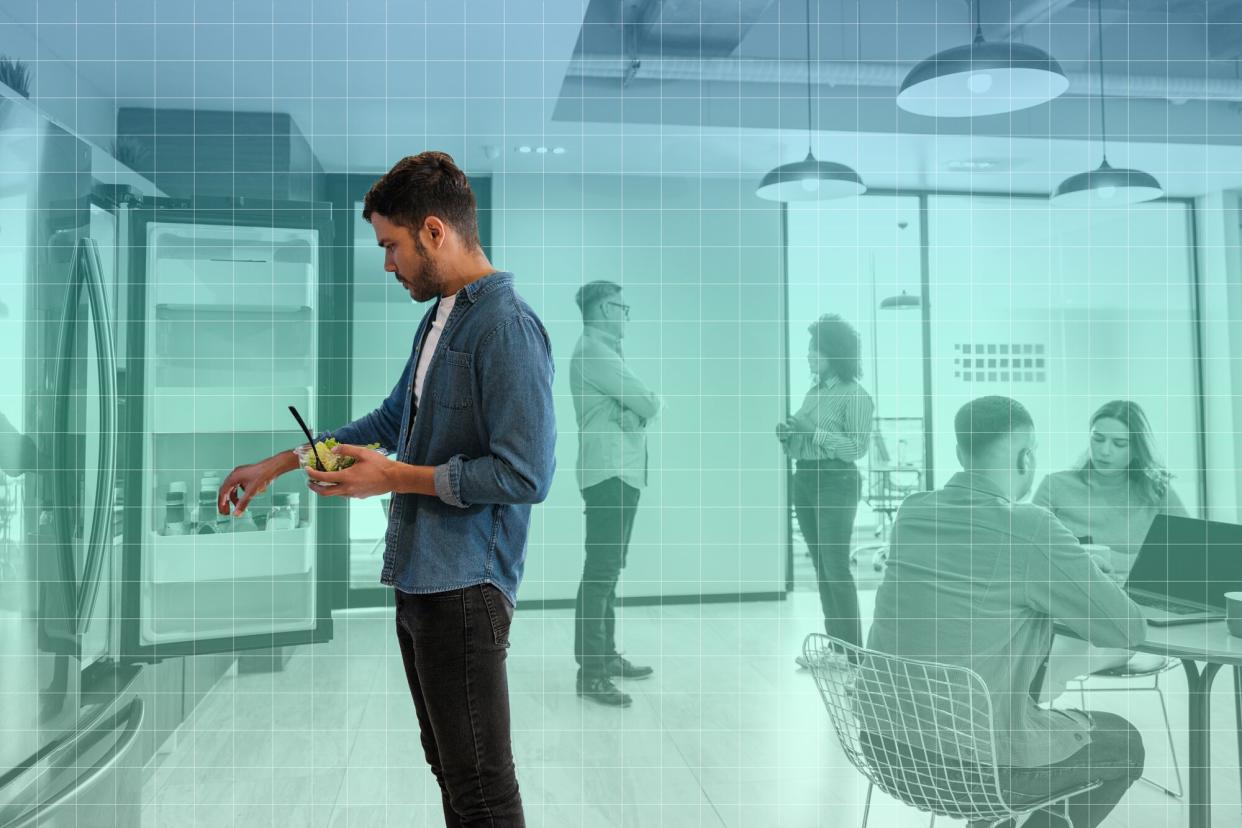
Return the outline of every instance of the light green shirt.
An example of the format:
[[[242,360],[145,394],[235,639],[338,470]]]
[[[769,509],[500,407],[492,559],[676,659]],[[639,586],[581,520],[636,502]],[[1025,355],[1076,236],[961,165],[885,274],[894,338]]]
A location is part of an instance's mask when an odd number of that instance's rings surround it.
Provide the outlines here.
[[[577,343],[570,365],[570,384],[579,432],[577,471],[579,489],[583,490],[617,476],[632,487],[643,488],[647,481],[646,423],[660,411],[660,400],[627,366],[621,353],[619,340],[588,326]]]
[[[970,668],[983,678],[992,701],[997,763],[1019,768],[1051,765],[1072,755],[1090,742],[1090,725],[1082,712],[1046,710],[1038,707],[1028,691],[1051,646],[1054,619],[1098,646],[1131,648],[1146,639],[1146,625],[1141,609],[1093,563],[1072,534],[1045,509],[1031,504],[1011,502],[985,477],[963,471],[951,478],[942,490],[912,494],[900,506],[890,537],[890,551],[885,578],[877,593],[875,615],[868,646],[881,652]],[[893,733],[891,738],[910,740],[909,734]]]

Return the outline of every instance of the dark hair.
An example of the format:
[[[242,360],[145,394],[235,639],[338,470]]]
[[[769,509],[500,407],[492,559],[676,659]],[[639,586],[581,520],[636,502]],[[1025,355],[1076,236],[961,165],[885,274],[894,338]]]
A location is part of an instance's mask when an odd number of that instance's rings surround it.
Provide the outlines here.
[[[1028,410],[1019,402],[1005,396],[987,396],[972,400],[961,407],[955,416],[954,423],[958,447],[970,457],[978,457],[1000,439],[1020,428],[1035,426]]]
[[[841,382],[854,382],[861,376],[860,337],[854,328],[837,314],[824,314],[808,327],[812,347],[828,361],[830,372]]]
[[[364,199],[363,218],[369,222],[376,212],[395,224],[406,227],[417,233],[428,216],[436,216],[457,231],[468,249],[480,249],[476,200],[467,177],[448,154],[435,150],[403,158],[373,184]]]
[[[598,307],[604,300],[621,292],[621,286],[613,282],[605,280],[597,280],[582,285],[575,294],[575,300],[585,321],[590,311]]]
[[[1114,400],[1104,404],[1090,417],[1090,426],[1094,427],[1099,420],[1109,418],[1121,422],[1128,430],[1130,442],[1130,460],[1128,474],[1132,482],[1155,503],[1165,496],[1172,476],[1156,458],[1153,446],[1153,434],[1149,421],[1142,408],[1135,402],[1124,400]],[[1084,476],[1093,467],[1089,450],[1081,465],[1081,471]]]

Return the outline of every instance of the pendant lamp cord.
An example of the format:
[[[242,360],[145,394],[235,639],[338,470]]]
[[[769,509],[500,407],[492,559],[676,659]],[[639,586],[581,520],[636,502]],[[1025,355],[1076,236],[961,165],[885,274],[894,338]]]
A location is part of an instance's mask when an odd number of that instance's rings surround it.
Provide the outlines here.
[[[807,111],[808,145],[808,156],[812,155],[812,133],[813,129],[812,112],[811,53],[811,33],[810,0],[806,0],[805,6],[806,12],[805,38],[806,42],[806,52],[805,56],[806,68]]]
[[[1101,125],[1101,138],[1103,163],[1107,166],[1107,140],[1106,113],[1104,97],[1104,78],[1105,64],[1103,47],[1101,10],[1103,0],[1097,0],[1096,7],[1097,50],[1098,70],[1099,105]]]
[[[984,38],[981,25],[981,18],[979,6],[979,0],[975,0],[974,5],[975,30],[974,39],[974,43],[977,45],[984,42]]]

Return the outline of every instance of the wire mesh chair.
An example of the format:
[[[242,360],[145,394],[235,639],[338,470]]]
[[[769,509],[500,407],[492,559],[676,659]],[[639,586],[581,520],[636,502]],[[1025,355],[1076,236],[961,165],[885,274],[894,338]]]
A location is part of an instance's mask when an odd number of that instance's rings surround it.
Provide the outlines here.
[[[1086,693],[1116,691],[1114,687],[1088,687],[1086,683],[1093,678],[1124,680],[1151,678],[1151,684],[1137,687],[1127,686],[1125,691],[1153,691],[1158,697],[1169,747],[1176,790],[1171,789],[1151,778],[1144,776],[1140,780],[1174,798],[1181,799],[1184,791],[1181,772],[1160,677],[1165,673],[1177,669],[1181,662],[1175,658],[1167,658],[1164,662],[1150,669],[1134,669],[1128,664],[1069,679],[1069,684],[1076,684],[1081,706],[1086,709]],[[1242,729],[1242,715],[1239,715],[1239,725]]]
[[[1001,772],[997,764],[991,699],[983,679],[970,669],[892,656],[861,648],[822,634],[810,634],[804,641],[803,652],[847,758],[869,781],[862,825],[867,826],[874,787],[930,815],[933,827],[936,815],[992,826],[1059,804],[1059,816],[1071,828],[1067,799],[1100,786],[1098,781],[1038,797],[1006,798],[1002,791]]]

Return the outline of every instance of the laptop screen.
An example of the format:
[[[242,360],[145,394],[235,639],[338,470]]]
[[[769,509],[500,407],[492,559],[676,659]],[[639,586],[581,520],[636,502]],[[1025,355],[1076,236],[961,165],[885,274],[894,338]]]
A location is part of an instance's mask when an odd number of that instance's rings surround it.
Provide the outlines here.
[[[1224,609],[1226,592],[1242,590],[1242,526],[1160,514],[1156,516],[1129,576],[1127,588],[1167,596],[1173,599]]]

